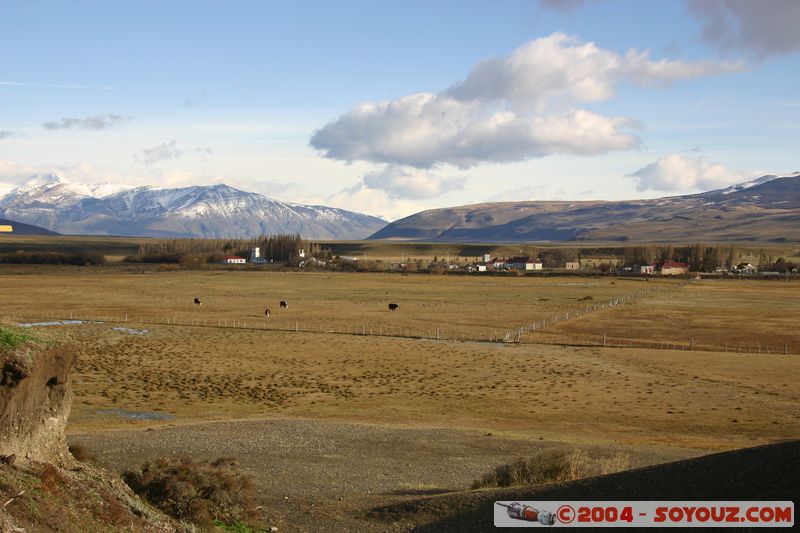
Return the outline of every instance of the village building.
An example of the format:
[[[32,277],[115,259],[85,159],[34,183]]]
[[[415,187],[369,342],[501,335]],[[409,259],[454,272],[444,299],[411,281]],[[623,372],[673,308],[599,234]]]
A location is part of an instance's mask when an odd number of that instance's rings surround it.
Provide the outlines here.
[[[254,264],[263,264],[267,262],[266,258],[262,257],[260,251],[260,247],[255,247],[251,249],[250,258],[250,262]]]
[[[508,268],[519,270],[531,271],[536,270],[542,270],[543,266],[543,263],[537,259],[525,256],[518,257],[513,257],[507,261]]]
[[[643,275],[650,275],[654,274],[655,270],[655,264],[650,264],[648,265],[634,265],[632,271],[634,274]]]
[[[752,275],[758,273],[758,268],[748,262],[747,264],[741,264],[736,267],[736,272],[740,274]]]
[[[242,257],[236,256],[226,256],[223,262],[226,264],[244,264],[246,263],[246,259]]]
[[[662,275],[680,275],[688,273],[689,267],[687,264],[670,260],[667,260],[661,264],[659,270]]]
[[[505,258],[492,258],[488,265],[497,270],[501,270],[510,268]]]
[[[566,270],[575,271],[580,270],[580,264],[577,260],[573,262],[566,262],[565,267]]]

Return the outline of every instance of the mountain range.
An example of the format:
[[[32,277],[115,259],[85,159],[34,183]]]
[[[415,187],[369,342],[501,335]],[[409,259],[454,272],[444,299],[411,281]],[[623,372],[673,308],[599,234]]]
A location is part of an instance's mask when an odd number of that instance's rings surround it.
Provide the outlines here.
[[[389,224],[372,235],[370,239],[447,242],[646,242],[745,241],[800,243],[800,172],[783,175],[767,175],[749,182],[722,189],[697,194],[642,200],[616,201],[529,201],[477,204],[423,211]]]
[[[109,235],[159,237],[200,237],[209,238],[254,237],[265,234],[297,233],[306,238],[348,240],[363,239],[386,225],[386,221],[372,216],[336,208],[281,202],[256,193],[242,191],[223,184],[210,186],[195,186],[179,188],[127,187],[111,184],[89,185],[70,182],[56,176],[48,176],[34,184],[14,189],[0,199],[0,217],[38,226],[64,234]]]

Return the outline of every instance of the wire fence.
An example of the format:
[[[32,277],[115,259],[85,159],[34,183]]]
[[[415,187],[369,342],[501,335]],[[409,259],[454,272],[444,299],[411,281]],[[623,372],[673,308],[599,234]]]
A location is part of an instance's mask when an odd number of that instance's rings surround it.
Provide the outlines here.
[[[697,342],[692,338],[679,340],[673,339],[664,340],[612,337],[605,334],[576,334],[548,331],[548,326],[635,301],[661,289],[657,286],[644,289],[600,303],[562,312],[527,325],[508,331],[490,331],[488,327],[481,330],[431,326],[427,328],[344,323],[334,324],[316,323],[312,325],[295,320],[265,319],[242,319],[226,317],[214,318],[189,318],[175,315],[157,316],[134,313],[99,315],[75,311],[32,312],[20,310],[10,313],[6,310],[0,312],[4,320],[18,323],[27,326],[85,323],[100,323],[236,329],[281,332],[333,334],[467,342],[513,343],[586,347],[642,348],[646,349],[704,351],[764,354],[790,354],[793,347],[787,343],[763,342],[759,340],[719,343],[704,341]],[[685,287],[690,281],[684,281],[672,287]]]
[[[576,310],[562,312],[539,321],[510,330],[505,333],[503,340],[506,342],[519,342],[523,335],[527,333],[540,331],[547,327],[563,321],[576,318],[599,311],[612,308],[626,303],[633,302],[661,289],[657,286],[653,286],[622,296],[615,298],[603,303],[585,306]],[[680,288],[689,284],[689,281],[683,281],[674,286]]]

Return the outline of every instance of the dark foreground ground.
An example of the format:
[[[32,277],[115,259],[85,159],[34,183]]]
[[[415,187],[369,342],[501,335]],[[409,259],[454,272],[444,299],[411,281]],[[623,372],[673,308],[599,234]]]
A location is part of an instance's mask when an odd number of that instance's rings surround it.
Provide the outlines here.
[[[612,500],[658,500],[757,501],[772,500],[797,502],[800,491],[800,441],[792,441],[721,453],[561,484],[551,484],[537,487],[475,491],[425,498],[375,509],[371,514],[377,519],[396,522],[412,516],[419,524],[408,529],[417,533],[448,531],[471,532],[498,531],[493,525],[493,502],[500,500],[534,501],[583,500],[595,501]]]
[[[685,460],[704,453],[693,449],[624,448],[617,446],[579,446],[595,456],[624,453],[630,455],[632,467],[666,463],[578,482],[517,489],[469,490],[471,482],[495,466],[520,457],[529,457],[543,450],[573,448],[577,445],[449,429],[402,428],[293,419],[289,420],[245,420],[70,435],[70,442],[86,445],[104,463],[117,470],[131,468],[159,456],[188,456],[198,459],[233,457],[256,478],[268,523],[284,531],[493,531],[493,501],[497,500],[619,499],[634,500],[796,499],[800,491],[800,441],[791,442]]]

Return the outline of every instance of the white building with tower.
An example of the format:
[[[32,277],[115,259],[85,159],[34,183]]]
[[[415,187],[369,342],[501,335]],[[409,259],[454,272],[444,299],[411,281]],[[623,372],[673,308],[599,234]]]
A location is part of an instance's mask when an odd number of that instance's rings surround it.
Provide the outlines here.
[[[250,262],[254,264],[263,264],[267,262],[266,258],[262,257],[260,253],[260,247],[255,247],[251,249],[250,258]]]

